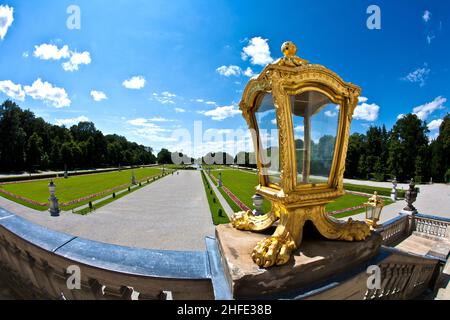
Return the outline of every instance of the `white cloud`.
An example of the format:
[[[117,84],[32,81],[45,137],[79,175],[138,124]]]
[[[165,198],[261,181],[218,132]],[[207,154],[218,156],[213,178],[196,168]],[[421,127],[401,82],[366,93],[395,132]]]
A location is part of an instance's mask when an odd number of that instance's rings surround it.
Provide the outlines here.
[[[80,117],[65,119],[56,119],[55,124],[58,126],[63,126],[63,125],[67,127],[78,124],[78,123],[83,122],[88,122],[89,120],[90,119],[85,116],[78,116]]]
[[[2,41],[5,37],[7,33],[9,28],[12,24],[14,20],[13,14],[14,10],[15,9],[6,5],[0,5],[0,38]]]
[[[69,71],[71,72],[79,70],[79,65],[87,65],[92,62],[90,54],[87,50],[81,53],[71,51],[68,45],[65,45],[59,49],[56,45],[44,43],[35,47],[33,54],[36,58],[43,60],[55,60],[68,59],[66,62],[62,63],[62,66],[65,71]]]
[[[161,117],[156,117],[148,119],[148,121],[153,122],[174,122],[175,120],[168,119]]]
[[[254,65],[259,65],[264,66],[274,61],[271,55],[270,48],[268,44],[268,40],[260,37],[253,37],[249,42],[247,46],[243,48],[243,52],[241,54],[242,59],[245,61],[250,58],[250,62]]]
[[[325,116],[329,117],[333,117],[337,116],[337,112],[336,112],[329,110],[324,112]]]
[[[405,77],[401,78],[401,80],[406,81],[413,83],[419,83],[420,87],[421,87],[425,86],[426,82],[426,81],[431,70],[428,68],[427,64],[424,64],[424,66],[415,70],[411,72],[407,75]]]
[[[301,125],[297,126],[294,128],[295,133],[296,132],[304,132],[304,126],[299,126]]]
[[[177,113],[184,113],[187,111],[185,109],[181,108],[176,108],[173,110]]]
[[[127,123],[132,125],[135,126],[143,126],[147,124],[147,120],[144,118],[139,118],[135,119],[127,121]]]
[[[368,99],[368,98],[364,97],[360,97],[359,100],[360,103],[355,109],[353,117],[357,120],[363,120],[372,122],[377,120],[378,118],[380,107],[376,104],[375,103],[369,104],[367,103]]]
[[[233,65],[229,65],[231,66],[222,66],[216,69],[216,70],[219,74],[227,77],[234,76],[240,76],[242,72],[241,68],[239,66]]]
[[[192,99],[191,102],[195,102],[200,103],[211,106],[217,106],[217,103],[214,101],[207,101],[204,99]]]
[[[432,40],[436,38],[435,37],[434,35],[427,35],[427,43],[430,44],[431,44]]]
[[[176,120],[172,120],[160,117],[156,117],[148,119],[142,118],[138,118],[127,121],[127,123],[132,125],[135,126],[149,127],[153,127],[157,126],[152,122],[173,122]]]
[[[132,89],[137,90],[144,88],[146,81],[144,77],[142,76],[135,76],[131,78],[126,80],[123,82],[123,86],[128,89]]]
[[[359,97],[358,99],[359,103],[363,103],[368,101],[368,98],[366,97]]]
[[[36,100],[42,100],[47,103],[51,103],[54,107],[59,108],[70,106],[71,102],[66,92],[63,88],[54,87],[53,85],[48,82],[44,82],[39,78],[30,86],[25,86],[24,89],[25,93],[31,97]]]
[[[25,92],[22,88],[22,84],[16,84],[9,80],[3,80],[5,81],[0,81],[0,92],[2,92],[10,98],[22,101],[25,99]]]
[[[397,116],[397,120],[398,120],[402,119],[405,115],[404,114],[400,114]]]
[[[199,111],[199,113],[211,118],[213,120],[217,121],[221,121],[227,118],[232,117],[233,117],[238,114],[241,114],[241,111],[237,109],[234,105],[230,105],[232,106],[228,106],[218,107],[212,110],[208,111]]]
[[[127,124],[137,127],[133,132],[136,135],[144,138],[152,142],[170,142],[175,140],[170,137],[164,136],[171,131],[166,129],[165,129],[156,124],[151,122],[150,119],[140,118],[127,121]]]
[[[100,91],[92,90],[90,93],[95,102],[99,102],[107,99],[107,97],[105,93]]]
[[[243,70],[243,74],[248,77],[251,78],[257,76],[256,72],[255,74],[254,72],[249,66],[244,72]]]
[[[443,109],[445,108],[444,104],[447,100],[447,99],[441,96],[437,96],[433,101],[414,108],[413,113],[417,115],[418,118],[422,120],[426,120],[428,116],[437,110]]]
[[[71,72],[79,70],[79,66],[82,65],[86,65],[90,64],[92,60],[91,59],[89,51],[85,51],[81,53],[73,52],[71,52],[71,55],[70,60],[62,64],[63,68],[65,71],[69,71]]]
[[[432,15],[430,11],[426,10],[423,15],[422,17],[425,22],[428,22],[430,20]]]
[[[431,121],[428,125],[428,129],[431,131],[436,130],[438,130],[443,122],[443,119],[437,119],[439,120],[435,120]]]
[[[157,101],[162,104],[175,104],[174,98],[178,97],[177,96],[176,94],[171,93],[167,91],[166,91],[159,94],[157,93],[153,93],[153,98]]]
[[[65,44],[60,50],[56,45],[50,44],[42,44],[40,45],[35,47],[34,54],[33,52],[34,57],[44,60],[59,60],[65,58],[69,58],[70,56],[70,52],[69,47]]]

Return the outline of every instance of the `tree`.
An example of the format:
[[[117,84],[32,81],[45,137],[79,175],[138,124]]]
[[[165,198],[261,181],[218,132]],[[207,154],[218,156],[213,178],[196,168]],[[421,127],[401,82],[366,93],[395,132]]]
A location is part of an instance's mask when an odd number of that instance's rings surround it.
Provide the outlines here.
[[[28,141],[26,153],[26,158],[28,167],[31,169],[36,166],[37,168],[41,163],[41,162],[43,155],[43,141],[41,137],[35,132],[36,133],[33,133]]]
[[[359,165],[360,157],[364,154],[365,150],[366,142],[366,138],[364,134],[355,133],[350,136],[349,141],[346,161],[346,165],[345,178],[357,178],[361,176],[359,170]]]
[[[164,148],[158,153],[157,158],[157,162],[160,164],[172,164],[172,159],[171,157],[172,155],[170,151]]]
[[[66,165],[67,167],[68,168],[72,168],[73,162],[73,156],[72,145],[70,142],[66,142],[62,144],[60,151],[61,155],[61,159],[65,167]]]
[[[22,127],[20,116],[21,109],[13,102],[6,100],[0,107],[0,169],[7,171],[16,171],[24,169],[24,160],[27,134]]]
[[[37,118],[30,110],[23,110],[16,104],[10,101],[6,101],[0,105],[0,169],[6,171],[17,171],[27,169],[44,169],[51,168],[57,170],[63,169],[66,164],[73,168],[83,168],[99,167],[109,165],[155,163],[156,159],[152,152],[152,148],[129,142],[126,138],[115,135],[104,136],[102,132],[96,129],[92,122],[81,122],[69,129],[47,123],[41,118]]]
[[[416,115],[410,114],[399,119],[392,129],[389,141],[388,151],[389,157],[388,162],[391,173],[397,176],[400,181],[405,181],[413,178],[416,174],[416,165],[421,165],[417,161],[417,157],[420,156],[427,152],[428,140],[427,134],[429,131],[425,122],[420,120]],[[425,175],[421,178],[426,179],[430,178]]]
[[[432,142],[430,146],[431,152],[431,164],[430,173],[434,181],[439,182],[449,182],[445,177],[447,173],[450,169],[450,114],[447,114],[444,118],[442,123],[439,129],[439,134],[437,138]]]

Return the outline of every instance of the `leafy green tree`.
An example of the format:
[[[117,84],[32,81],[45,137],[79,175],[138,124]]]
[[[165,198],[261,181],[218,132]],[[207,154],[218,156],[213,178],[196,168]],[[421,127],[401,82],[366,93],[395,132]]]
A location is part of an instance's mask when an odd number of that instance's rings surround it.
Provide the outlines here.
[[[41,137],[35,132],[31,135],[31,136],[28,141],[26,152],[26,158],[29,169],[33,169],[33,167],[37,167],[40,166],[43,154],[43,141]]]
[[[26,133],[22,127],[21,124],[20,114],[21,110],[14,102],[7,100],[0,107],[0,167],[2,171],[16,171],[24,169],[24,159],[26,143]]]
[[[358,178],[361,176],[359,170],[359,162],[361,157],[365,151],[366,141],[366,137],[364,134],[354,133],[349,137],[349,141],[346,161],[346,165],[345,178]]]
[[[73,156],[73,150],[72,145],[70,142],[67,142],[63,143],[60,150],[61,156],[61,160],[65,166],[67,166],[68,169],[72,169],[74,157]]]
[[[389,149],[389,157],[388,161],[390,171],[401,181],[405,181],[413,178],[416,174],[416,169],[417,159],[420,150],[422,154],[427,152],[425,148],[428,146],[428,139],[427,134],[429,131],[425,122],[420,120],[416,115],[410,114],[398,120],[391,132],[388,149]]]
[[[164,148],[158,153],[157,158],[157,162],[160,164],[172,164],[172,155],[170,151]]]
[[[439,134],[437,138],[433,140],[430,146],[431,152],[431,166],[430,170],[433,181],[438,182],[444,182],[449,183],[448,179],[445,179],[446,174],[450,168],[450,114],[447,114],[444,118],[442,123],[439,129]]]

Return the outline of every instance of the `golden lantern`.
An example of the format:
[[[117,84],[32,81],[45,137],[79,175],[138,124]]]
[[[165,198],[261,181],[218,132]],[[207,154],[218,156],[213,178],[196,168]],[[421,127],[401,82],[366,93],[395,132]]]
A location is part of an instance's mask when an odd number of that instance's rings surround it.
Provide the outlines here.
[[[297,48],[293,42],[285,42],[282,47],[284,57],[266,67],[257,78],[250,80],[244,91],[240,108],[252,134],[258,165],[259,184],[256,188],[258,194],[271,202],[272,207],[270,213],[262,216],[254,216],[251,211],[236,213],[232,219],[232,225],[239,230],[261,231],[268,229],[278,220],[278,225],[274,234],[258,243],[252,253],[253,262],[262,267],[268,267],[287,263],[293,250],[299,248],[302,240],[303,227],[306,221],[311,221],[322,235],[329,239],[337,240],[358,241],[363,240],[370,235],[370,227],[365,223],[350,219],[346,222],[332,218],[325,211],[326,204],[344,194],[343,179],[350,127],[353,112],[358,103],[360,88],[350,83],[345,82],[336,74],[321,65],[313,64],[296,56]]]
[[[375,191],[373,196],[369,199],[367,203],[364,203],[366,219],[367,224],[373,229],[375,229],[378,227],[377,222],[380,220],[381,212],[384,206],[384,202],[382,198],[378,196],[377,192]]]

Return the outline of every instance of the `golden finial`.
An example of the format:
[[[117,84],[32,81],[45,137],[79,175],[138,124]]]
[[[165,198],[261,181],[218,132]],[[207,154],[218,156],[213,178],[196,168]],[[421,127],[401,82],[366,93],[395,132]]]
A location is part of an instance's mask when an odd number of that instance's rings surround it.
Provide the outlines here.
[[[278,60],[277,64],[283,66],[300,66],[309,62],[296,56],[297,50],[297,46],[291,41],[287,41],[285,42],[284,42],[281,48],[282,54],[283,52],[284,57]]]

